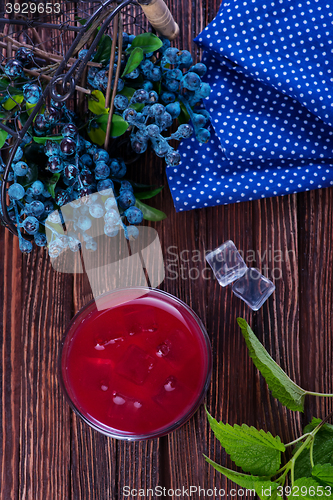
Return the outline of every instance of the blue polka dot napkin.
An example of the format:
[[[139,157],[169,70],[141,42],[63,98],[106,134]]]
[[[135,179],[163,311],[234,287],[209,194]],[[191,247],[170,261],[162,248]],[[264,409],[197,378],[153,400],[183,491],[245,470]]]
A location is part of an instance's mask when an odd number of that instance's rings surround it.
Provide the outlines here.
[[[205,101],[205,105],[211,116],[211,140],[205,144],[200,144],[193,138],[182,143],[179,149],[183,161],[176,167],[168,166],[167,173],[171,191],[177,211],[281,195],[333,185],[333,76],[332,72],[333,50],[332,34],[333,22],[333,2],[316,0],[283,0],[262,2],[258,0],[231,0],[223,3],[216,17],[197,38],[196,42],[204,49],[203,62],[209,67],[205,79],[212,88],[211,94]]]

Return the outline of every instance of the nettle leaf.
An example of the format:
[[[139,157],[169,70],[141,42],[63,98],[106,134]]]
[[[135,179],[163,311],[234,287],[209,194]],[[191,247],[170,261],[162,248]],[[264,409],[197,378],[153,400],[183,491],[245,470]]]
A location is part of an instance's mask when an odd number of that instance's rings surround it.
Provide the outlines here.
[[[2,129],[0,129],[0,147],[1,149],[4,145],[8,136],[8,133]]]
[[[97,51],[93,59],[94,62],[98,62],[103,64],[107,64],[110,60],[111,52],[112,41],[110,36],[103,34],[101,38],[100,42],[99,42]]]
[[[318,482],[311,478],[306,478],[302,477],[302,478],[296,480],[293,485],[292,492],[288,497],[288,499],[295,499],[299,500],[300,498],[306,500],[317,500],[324,495],[317,495],[317,492],[319,492],[318,488],[320,485]]]
[[[235,483],[245,489],[255,491],[248,496],[252,497],[254,494],[254,492],[257,493],[261,500],[267,500],[271,499],[279,484],[270,481],[267,477],[263,477],[244,474],[226,468],[209,459],[209,458],[204,455],[207,462],[213,466],[216,470]]]
[[[313,450],[313,459],[315,465],[321,464],[319,465],[329,464],[333,466],[333,426],[326,423],[319,430],[314,437]],[[294,469],[295,479],[298,479],[304,477],[311,477],[312,473],[312,468],[310,460],[309,449],[304,449],[296,460]],[[305,427],[304,431],[305,433],[312,432],[322,420],[314,418],[310,424]],[[301,444],[295,447],[294,452],[298,450]]]
[[[99,90],[94,90],[93,89],[92,94],[93,97],[89,96],[88,99],[88,109],[93,113],[99,115],[104,114],[108,114],[109,110],[109,108],[105,108],[105,97],[101,91]]]
[[[207,412],[209,423],[215,435],[237,466],[241,466],[244,471],[255,475],[270,476],[276,473],[280,466],[281,462],[281,452],[285,452],[285,447],[278,436],[274,437],[268,432],[261,430],[259,431],[253,427],[248,427],[245,423],[241,426],[237,425],[231,426],[228,424],[219,423]]]
[[[61,136],[55,136],[43,137],[33,136],[33,140],[38,144],[42,144],[44,145],[48,140],[53,141],[60,142],[63,138],[62,134]]]
[[[161,186],[161,187],[147,191],[137,192],[135,194],[136,199],[142,200],[143,199],[148,199],[152,198],[161,192],[164,187],[165,186]]]
[[[145,220],[154,221],[159,221],[163,220],[168,217],[165,213],[155,208],[149,206],[142,202],[138,199],[136,197],[136,201],[135,206],[140,209],[143,213],[144,218]]]
[[[316,464],[312,470],[312,476],[317,479],[328,484],[328,485],[333,486],[333,466],[329,463],[325,463],[327,464]]]
[[[163,43],[157,36],[150,32],[148,33],[144,33],[139,35],[134,38],[130,47],[126,49],[127,54],[128,53],[132,52],[135,48],[139,47],[143,50],[144,54],[153,52],[157,50],[162,47]]]
[[[53,198],[55,198],[55,189],[56,185],[59,180],[61,176],[61,174],[59,173],[54,173],[51,178],[46,181],[46,184],[48,192],[50,193]]]
[[[144,53],[141,47],[136,47],[131,53],[124,70],[122,74],[122,77],[130,73],[139,66],[142,61],[144,57]]]
[[[252,358],[253,362],[265,379],[272,394],[276,398],[285,406],[289,409],[295,411],[304,411],[304,400],[306,393],[303,389],[293,382],[276,362],[271,357],[255,335],[250,327],[245,320],[241,318],[237,318],[237,321],[240,327],[248,348],[250,357]]]
[[[13,95],[13,96],[7,99],[5,103],[2,104],[3,108],[8,111],[13,109],[14,108],[18,105],[22,103],[24,99],[23,95]]]

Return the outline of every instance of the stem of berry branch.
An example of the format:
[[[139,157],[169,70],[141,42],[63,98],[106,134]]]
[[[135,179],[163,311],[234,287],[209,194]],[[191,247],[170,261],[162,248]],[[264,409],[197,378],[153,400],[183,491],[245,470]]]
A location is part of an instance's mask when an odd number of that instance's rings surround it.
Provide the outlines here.
[[[119,15],[119,19],[118,42],[118,57],[117,66],[111,99],[107,125],[105,142],[103,147],[107,150],[109,142],[111,129],[112,125],[112,118],[114,107],[114,100],[117,93],[118,82],[120,74],[121,66],[122,44],[123,39],[122,35],[123,25],[122,21],[122,17],[123,16]],[[109,80],[108,85],[113,85]]]
[[[109,66],[108,79],[108,83],[106,91],[105,104],[105,108],[109,108],[110,104],[111,87],[112,81],[116,49],[116,43],[112,43],[111,50],[111,54]],[[114,42],[116,41],[118,32],[118,15],[116,15],[113,21],[113,38]],[[119,56],[119,52],[118,50],[118,54]]]
[[[53,77],[42,73],[37,72],[39,71],[29,70],[25,68],[24,67],[24,72],[32,76],[36,76],[47,81],[51,81]],[[75,88],[77,91],[82,93],[90,95],[91,94],[91,90],[86,89],[82,87],[76,85]]]

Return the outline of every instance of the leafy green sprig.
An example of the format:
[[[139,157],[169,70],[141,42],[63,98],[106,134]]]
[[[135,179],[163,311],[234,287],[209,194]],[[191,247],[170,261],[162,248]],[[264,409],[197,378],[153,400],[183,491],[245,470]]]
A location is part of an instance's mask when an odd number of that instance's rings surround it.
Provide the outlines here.
[[[235,464],[243,469],[246,474],[231,470],[220,465],[205,456],[206,461],[222,474],[243,488],[256,492],[261,500],[272,500],[280,498],[294,499],[299,498],[308,499],[333,498],[333,426],[326,422],[333,416],[333,412],[323,420],[313,418],[312,422],[304,428],[304,434],[295,440],[286,444],[282,443],[279,436],[273,437],[271,433],[249,427],[245,424],[233,426],[216,421],[207,411],[209,423],[216,437]],[[304,400],[306,395],[312,395],[333,398],[333,394],[322,394],[305,390],[295,384],[271,357],[259,341],[250,327],[244,319],[238,317],[238,322],[247,345],[250,357],[265,379],[273,395],[284,405],[292,411],[304,411]],[[282,455],[290,446],[294,446],[293,457],[281,467]]]

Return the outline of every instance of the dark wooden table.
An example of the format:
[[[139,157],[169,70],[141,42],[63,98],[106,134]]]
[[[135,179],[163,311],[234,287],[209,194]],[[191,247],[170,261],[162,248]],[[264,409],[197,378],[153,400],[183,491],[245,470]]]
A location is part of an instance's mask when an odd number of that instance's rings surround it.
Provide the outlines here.
[[[289,412],[271,396],[264,381],[248,357],[246,345],[235,320],[239,316],[246,318],[271,355],[292,378],[305,389],[327,393],[333,391],[332,342],[333,321],[332,308],[333,255],[333,188],[282,197],[191,211],[176,214],[166,180],[163,161],[147,154],[130,172],[132,177],[148,183],[165,185],[165,189],[151,204],[166,211],[168,218],[162,222],[150,224],[158,231],[164,253],[166,276],[161,288],[185,301],[202,318],[211,339],[213,355],[213,375],[205,402],[211,414],[224,422],[253,425],[280,435],[284,442],[292,441],[313,416],[324,418],[333,409],[332,400],[308,397],[304,414]],[[209,429],[203,405],[189,422],[173,433],[160,439],[131,443],[112,440],[92,430],[75,416],[65,401],[57,380],[57,363],[60,341],[66,326],[74,314],[92,298],[87,276],[62,274],[54,271],[45,250],[35,248],[28,257],[20,253],[17,239],[2,228],[0,248],[1,359],[0,363],[1,397],[0,500],[118,500],[126,498],[124,487],[146,490],[158,486],[173,489],[192,486],[230,490],[232,485],[204,461],[203,454],[224,465],[231,466],[230,461]],[[232,295],[231,287],[221,288],[210,270],[205,270],[204,253],[229,239],[245,252],[249,263],[275,281],[276,291],[258,312],[254,313],[239,299]],[[180,25],[181,33],[177,46],[197,52],[192,39],[216,14],[219,4],[217,0],[198,2],[171,0],[169,4]],[[167,493],[164,498],[178,498]],[[158,498],[149,493],[146,498]]]

